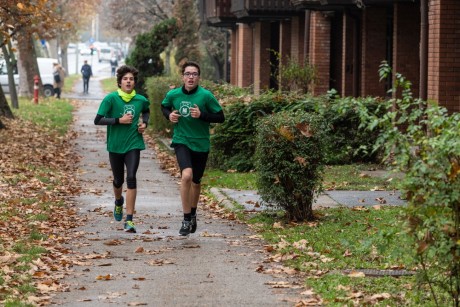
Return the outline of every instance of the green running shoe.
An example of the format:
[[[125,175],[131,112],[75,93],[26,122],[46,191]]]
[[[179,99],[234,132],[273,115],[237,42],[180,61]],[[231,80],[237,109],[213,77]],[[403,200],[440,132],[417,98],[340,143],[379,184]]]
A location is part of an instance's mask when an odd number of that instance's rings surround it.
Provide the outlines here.
[[[131,221],[126,221],[124,225],[124,231],[127,232],[136,233],[136,231],[134,223]]]
[[[113,214],[116,221],[121,221],[123,217],[123,207],[124,199],[122,196],[121,199],[117,200],[115,200],[115,205]]]

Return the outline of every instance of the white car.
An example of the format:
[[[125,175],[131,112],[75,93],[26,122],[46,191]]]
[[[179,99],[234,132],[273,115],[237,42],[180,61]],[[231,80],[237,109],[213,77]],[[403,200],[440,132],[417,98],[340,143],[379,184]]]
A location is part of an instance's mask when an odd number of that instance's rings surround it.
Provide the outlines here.
[[[10,90],[9,87],[9,82],[7,70],[6,62],[4,59],[0,59],[0,82],[2,89],[5,94],[8,94]],[[14,73],[14,77],[16,88],[18,89],[19,80],[19,76],[17,73],[17,68]]]
[[[53,75],[53,63],[58,62],[57,59],[51,58],[37,58],[37,61],[43,86],[44,94],[47,98],[54,95],[53,82],[54,82]],[[5,60],[1,58],[0,63],[0,83],[5,94],[9,94],[10,90],[9,89],[9,84],[7,70]],[[19,82],[19,76],[16,70],[14,75],[15,83],[18,90]]]
[[[98,60],[99,62],[106,61],[110,61],[114,55],[114,49],[110,47],[102,47],[98,52]]]
[[[80,50],[80,55],[91,55],[91,51],[92,51],[91,49],[86,47],[87,48],[81,49]]]

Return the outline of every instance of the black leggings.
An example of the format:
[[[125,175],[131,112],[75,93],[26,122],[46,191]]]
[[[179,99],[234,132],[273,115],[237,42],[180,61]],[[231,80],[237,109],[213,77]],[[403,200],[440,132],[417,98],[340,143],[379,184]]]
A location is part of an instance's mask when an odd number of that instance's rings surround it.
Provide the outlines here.
[[[181,172],[186,168],[192,168],[193,177],[192,180],[195,184],[199,184],[204,173],[206,166],[208,156],[209,152],[198,152],[190,150],[188,147],[182,144],[178,144],[174,146],[176,156]]]
[[[123,185],[124,181],[124,165],[126,165],[127,174],[126,177],[127,185],[128,189],[136,189],[137,187],[136,174],[139,166],[140,158],[140,149],[134,149],[126,153],[121,154],[109,152],[109,157],[110,163],[112,170],[114,179],[113,181],[113,185],[115,188],[119,188]]]

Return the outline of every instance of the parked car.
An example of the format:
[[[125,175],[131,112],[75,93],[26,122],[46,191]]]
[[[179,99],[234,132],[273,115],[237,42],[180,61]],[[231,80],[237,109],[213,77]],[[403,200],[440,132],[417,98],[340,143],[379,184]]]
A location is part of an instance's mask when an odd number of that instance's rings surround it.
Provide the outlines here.
[[[4,59],[0,59],[0,82],[2,89],[5,94],[8,94],[10,90],[9,87],[9,82],[7,68],[6,62]],[[17,68],[15,66],[14,77],[15,83],[17,88],[18,88],[19,80],[19,76],[17,72]]]
[[[115,54],[114,53],[114,49],[110,47],[103,47],[99,49],[98,54],[98,58],[99,62],[106,61],[110,61]]]
[[[82,49],[80,49],[80,55],[91,55],[92,50],[90,48],[86,47]]]
[[[47,98],[54,95],[53,82],[53,63],[58,62],[58,60],[53,58],[37,58],[37,62],[43,87],[44,94]],[[0,84],[5,94],[9,94],[9,84],[6,63],[4,59],[0,59]],[[14,75],[15,83],[18,90],[19,80],[20,77],[16,70]]]

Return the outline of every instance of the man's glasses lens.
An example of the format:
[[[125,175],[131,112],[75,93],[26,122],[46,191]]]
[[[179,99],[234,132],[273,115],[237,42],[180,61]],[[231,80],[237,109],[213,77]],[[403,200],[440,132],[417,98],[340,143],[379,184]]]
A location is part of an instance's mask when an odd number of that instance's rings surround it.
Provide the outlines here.
[[[199,74],[195,72],[196,73],[191,73],[187,72],[183,74],[185,75],[183,76],[187,77],[191,77],[195,78],[199,76]]]

